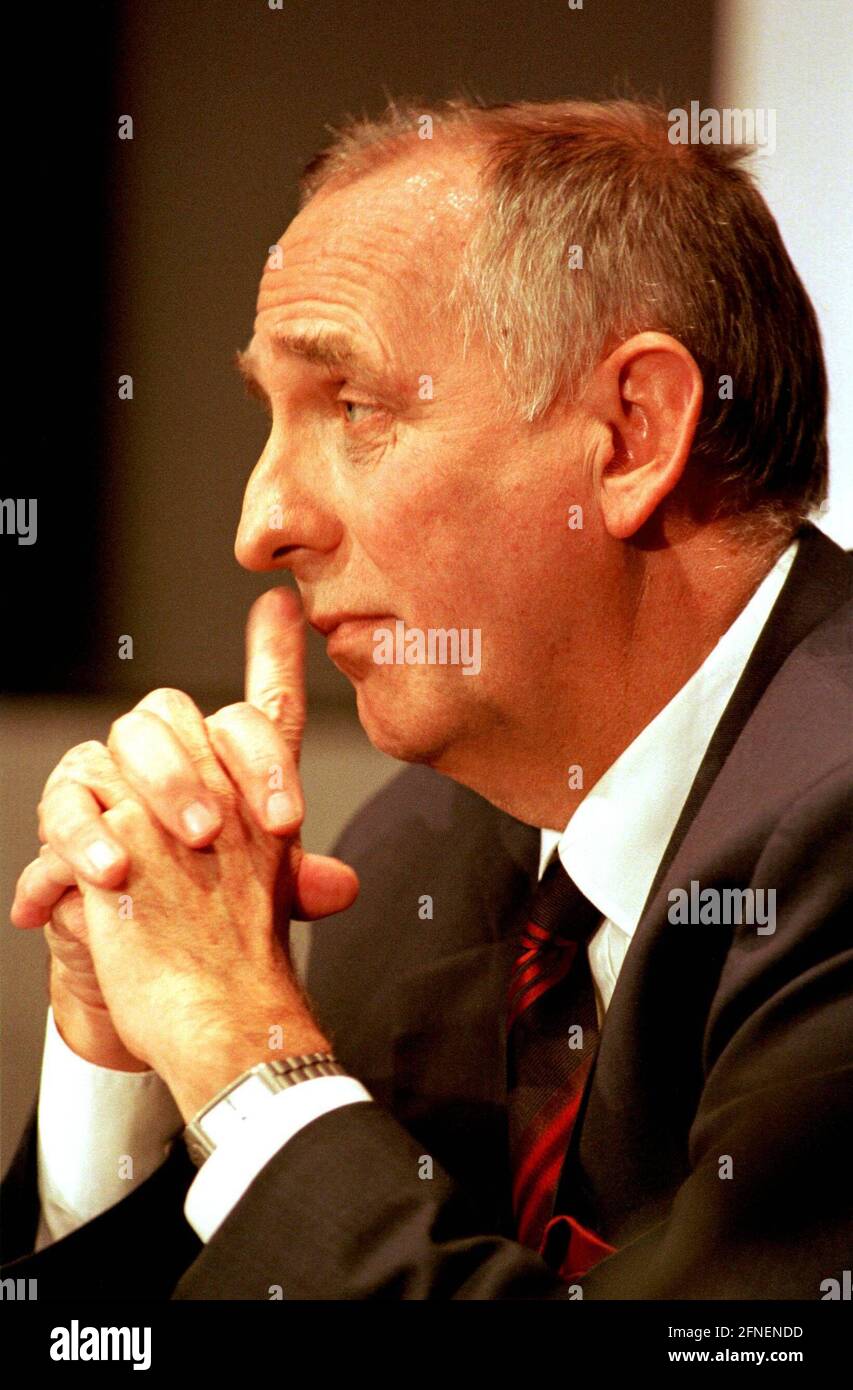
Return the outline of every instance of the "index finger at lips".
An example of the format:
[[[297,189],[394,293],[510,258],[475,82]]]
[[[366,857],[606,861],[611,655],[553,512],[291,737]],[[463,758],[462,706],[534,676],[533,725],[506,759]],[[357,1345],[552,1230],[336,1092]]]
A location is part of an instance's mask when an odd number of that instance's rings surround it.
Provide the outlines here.
[[[290,589],[280,586],[260,596],[250,609],[246,637],[246,700],[268,718],[284,736],[294,758],[298,762],[306,714],[305,677],[305,622],[298,596]]]

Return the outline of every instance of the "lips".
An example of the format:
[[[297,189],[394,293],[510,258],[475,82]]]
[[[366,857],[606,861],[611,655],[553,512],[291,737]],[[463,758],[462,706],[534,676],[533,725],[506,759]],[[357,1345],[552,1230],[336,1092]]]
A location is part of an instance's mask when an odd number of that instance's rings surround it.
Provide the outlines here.
[[[316,615],[308,619],[310,625],[326,637],[337,628],[345,623],[364,622],[378,622],[382,620],[384,615],[379,614],[342,612],[328,615]]]

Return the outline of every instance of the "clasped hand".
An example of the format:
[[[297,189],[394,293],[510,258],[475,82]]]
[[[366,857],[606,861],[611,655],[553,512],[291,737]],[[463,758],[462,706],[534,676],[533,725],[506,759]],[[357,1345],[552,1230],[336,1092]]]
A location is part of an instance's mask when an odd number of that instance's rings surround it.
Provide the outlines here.
[[[244,1068],[274,1056],[329,1048],[292,969],[289,950],[289,920],[321,918],[350,906],[359,889],[355,872],[338,860],[304,853],[298,836],[304,812],[297,764],[305,718],[303,617],[296,594],[282,587],[266,593],[252,606],[247,629],[246,701],[226,707],[205,720],[189,696],[175,690],[156,690],[113,724],[106,745],[91,741],[70,749],[47,779],[39,809],[40,855],[19,877],[11,918],[18,928],[45,927],[51,951],[51,997],[61,1033],[84,1017],[90,1038],[94,1020],[106,1065],[153,1067],[166,1081],[186,1119]]]

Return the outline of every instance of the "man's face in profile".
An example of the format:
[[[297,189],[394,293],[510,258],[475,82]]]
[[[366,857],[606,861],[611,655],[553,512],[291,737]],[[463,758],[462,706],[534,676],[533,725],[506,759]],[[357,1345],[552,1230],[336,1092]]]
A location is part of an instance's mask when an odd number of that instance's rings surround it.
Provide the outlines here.
[[[280,239],[280,267],[264,269],[253,336],[242,363],[271,410],[271,432],[248,485],[236,546],[238,560],[250,570],[292,569],[309,619],[325,631],[345,615],[361,615],[362,621],[340,623],[327,637],[329,655],[354,684],[361,721],[375,745],[398,758],[429,761],[452,773],[461,760],[536,716],[555,643],[569,635],[574,596],[566,556],[583,554],[591,535],[567,531],[567,507],[585,500],[578,468],[566,449],[572,435],[564,414],[532,425],[509,419],[501,370],[477,340],[464,359],[457,320],[444,304],[462,247],[476,215],[477,188],[474,168],[463,156],[406,156],[343,188],[320,190]],[[374,631],[400,622],[411,628],[481,631],[480,673],[465,676],[461,664],[376,664]]]

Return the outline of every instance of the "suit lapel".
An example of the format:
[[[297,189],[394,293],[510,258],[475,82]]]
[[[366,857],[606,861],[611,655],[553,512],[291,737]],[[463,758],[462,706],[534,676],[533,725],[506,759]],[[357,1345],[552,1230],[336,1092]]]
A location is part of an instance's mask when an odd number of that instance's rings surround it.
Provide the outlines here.
[[[459,910],[482,922],[483,933],[501,932],[462,950],[419,965],[398,982],[395,991],[396,1026],[392,1040],[392,1110],[405,1126],[424,1143],[426,1153],[432,1155],[471,1193],[488,1228],[507,1229],[509,1183],[506,1126],[506,1069],[505,996],[510,970],[517,950],[515,934],[538,867],[539,831],[503,816],[495,838],[495,878],[502,883],[501,904],[490,903],[488,913],[474,901],[460,901]]]
[[[810,522],[801,529],[799,550],[786,581],[716,729],[660,864],[646,900],[645,909],[652,903],[677,852],[739,736],[765,690],[797,645],[838,606],[851,587],[851,565],[848,556]]]

